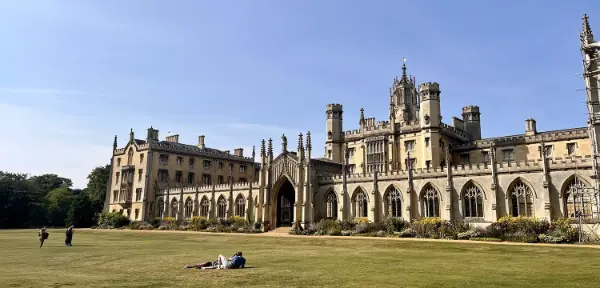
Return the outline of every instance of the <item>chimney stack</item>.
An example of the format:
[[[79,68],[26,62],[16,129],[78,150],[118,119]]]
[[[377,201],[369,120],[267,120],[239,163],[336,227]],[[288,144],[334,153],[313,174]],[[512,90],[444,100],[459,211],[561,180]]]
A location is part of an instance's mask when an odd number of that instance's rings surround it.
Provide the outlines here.
[[[199,137],[198,135],[198,144],[197,146],[202,149],[206,148],[205,147],[205,137],[204,135],[200,135]]]
[[[526,126],[525,135],[528,136],[532,136],[537,134],[536,120],[531,118],[532,119],[526,119]]]
[[[175,143],[179,143],[179,135],[177,134],[173,135],[171,135],[166,137],[166,141],[168,142]]]
[[[238,148],[234,149],[234,155],[239,157],[243,157],[243,148]]]

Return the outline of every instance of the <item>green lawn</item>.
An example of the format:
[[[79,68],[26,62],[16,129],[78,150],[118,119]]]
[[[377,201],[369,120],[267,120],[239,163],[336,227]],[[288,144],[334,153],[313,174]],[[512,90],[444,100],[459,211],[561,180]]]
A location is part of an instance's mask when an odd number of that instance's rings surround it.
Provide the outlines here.
[[[191,233],[168,233],[139,231],[104,231],[76,230],[72,247],[63,247],[64,230],[50,230],[50,237],[43,248],[38,248],[37,230],[0,231],[0,287],[222,287],[296,287],[411,287],[595,287],[598,283],[600,267],[600,249],[561,246],[556,247],[477,244],[345,238],[315,238],[248,236],[238,234],[218,235]],[[214,260],[219,253],[230,255],[239,250],[244,252],[248,265],[256,268],[236,270],[205,270],[183,269],[184,264],[195,263],[205,260]]]

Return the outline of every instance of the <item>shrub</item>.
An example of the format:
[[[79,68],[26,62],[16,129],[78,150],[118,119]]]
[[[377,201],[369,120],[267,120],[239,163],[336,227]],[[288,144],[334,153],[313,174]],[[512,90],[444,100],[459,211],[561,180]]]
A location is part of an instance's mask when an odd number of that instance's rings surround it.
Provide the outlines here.
[[[332,236],[341,236],[342,234],[341,228],[340,230],[339,227],[335,227],[333,228],[332,228],[327,231],[327,235]]]
[[[157,227],[161,226],[162,220],[162,218],[158,217],[156,217],[152,219],[150,223],[154,228],[159,228]]]
[[[538,242],[538,235],[547,233],[551,226],[548,221],[529,217],[518,217],[506,216],[501,218],[496,222],[491,224],[488,228],[488,236],[499,238],[503,240],[518,242],[533,243]],[[564,223],[558,223],[558,225],[564,225]]]
[[[231,226],[233,229],[244,228],[249,226],[249,222],[244,218],[239,216],[232,216],[228,218],[227,221],[228,226]]]
[[[137,221],[132,221],[129,225],[129,229],[136,230],[138,230],[142,223],[143,222]]]
[[[341,232],[341,236],[350,236],[352,235],[352,231],[350,230],[342,230]]]
[[[208,222],[206,218],[201,216],[196,216],[192,217],[189,224],[192,230],[198,231],[207,229],[208,227]]]
[[[334,229],[335,230],[342,230],[339,224],[336,220],[326,219],[322,219],[322,220],[318,222],[315,226],[316,227],[312,227],[317,235],[328,235],[330,230]]]
[[[263,223],[260,221],[256,221],[258,222],[254,222],[254,229],[257,230],[262,230],[263,226]]]
[[[471,230],[469,230],[465,232],[461,232],[457,234],[457,239],[460,240],[467,240],[471,238],[478,237],[481,235],[477,232],[479,231]]]
[[[345,230],[354,230],[357,224],[356,222],[349,220],[340,220],[342,221],[337,221],[338,225],[339,225],[340,229]]]
[[[567,243],[567,238],[564,236],[553,236],[544,234],[540,234],[538,237],[541,243],[552,243],[556,244],[563,243]]]
[[[387,232],[383,230],[380,230],[376,232],[375,236],[378,237],[385,237],[387,236]]]
[[[118,212],[104,212],[99,215],[98,222],[98,226],[101,228],[118,228],[123,227],[128,225],[130,221],[127,217],[122,214]]]
[[[408,227],[410,223],[409,223],[402,218],[401,218],[390,217],[383,220],[383,224],[386,228],[386,231],[389,233],[398,232],[403,230],[407,227]]]
[[[395,235],[404,238],[411,238],[416,237],[417,234],[415,230],[411,228],[405,228],[405,229],[399,232],[394,232]]]
[[[140,230],[153,230],[154,228],[154,226],[149,223],[145,222],[142,222],[138,228]]]

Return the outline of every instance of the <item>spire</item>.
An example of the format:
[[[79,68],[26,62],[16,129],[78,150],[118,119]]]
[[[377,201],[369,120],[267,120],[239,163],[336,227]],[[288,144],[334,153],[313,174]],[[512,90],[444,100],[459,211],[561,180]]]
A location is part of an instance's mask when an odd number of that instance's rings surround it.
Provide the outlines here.
[[[253,162],[254,162],[256,154],[255,151],[255,147],[253,144],[252,155]]]
[[[272,140],[273,139],[269,138],[268,143],[268,147],[267,152],[269,156],[272,156],[273,155],[273,151]]]
[[[402,71],[402,76],[400,80],[400,83],[404,85],[408,84],[411,81],[408,78],[406,71],[407,70],[406,63],[406,58],[403,58]]]
[[[113,151],[117,149],[117,135],[114,136],[113,147]]]
[[[129,142],[132,143],[134,142],[134,133],[132,128],[131,127],[130,133],[130,137]]]
[[[589,18],[585,12],[582,19],[582,29],[580,34],[580,38],[583,46],[591,44],[595,42],[594,39],[593,33],[590,26],[589,22]]]
[[[298,136],[298,143],[297,150],[299,159],[303,159],[304,157],[304,152],[303,139],[303,135],[301,132]]]
[[[311,151],[312,149],[311,138],[311,134],[309,130],[306,135],[306,147],[307,151]]]
[[[261,149],[260,153],[262,159],[263,158],[265,157],[265,141],[266,140],[262,139],[261,144]]]
[[[364,110],[362,107],[360,110],[360,119],[359,124],[362,124],[360,125],[364,124],[365,120],[364,114]]]

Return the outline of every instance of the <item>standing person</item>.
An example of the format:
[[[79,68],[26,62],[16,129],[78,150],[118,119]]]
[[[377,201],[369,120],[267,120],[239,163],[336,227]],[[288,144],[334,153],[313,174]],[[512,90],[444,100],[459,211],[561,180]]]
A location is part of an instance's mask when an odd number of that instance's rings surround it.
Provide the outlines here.
[[[38,231],[38,234],[40,242],[40,249],[43,245],[45,240],[48,239],[49,234],[46,230],[46,227],[44,227]]]
[[[73,232],[74,225],[72,225],[68,227],[66,231],[65,246],[70,247],[68,246],[72,246],[72,244],[71,244],[74,231]]]

